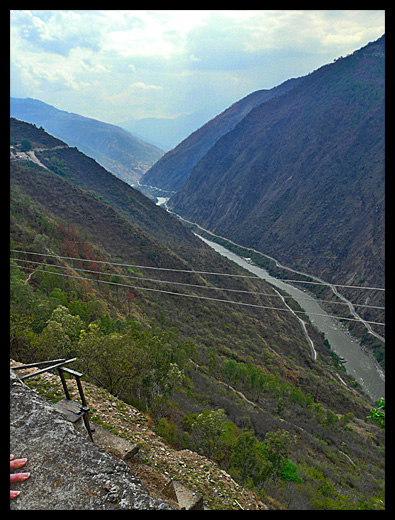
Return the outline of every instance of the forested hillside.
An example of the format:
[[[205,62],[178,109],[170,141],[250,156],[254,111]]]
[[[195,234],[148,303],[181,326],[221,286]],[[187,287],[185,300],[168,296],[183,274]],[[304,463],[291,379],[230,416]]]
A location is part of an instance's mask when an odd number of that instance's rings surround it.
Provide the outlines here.
[[[14,158],[10,163],[11,176],[10,211],[11,264],[10,301],[10,356],[21,363],[76,355],[79,367],[88,379],[150,415],[155,431],[175,447],[197,451],[215,461],[241,484],[255,491],[265,502],[270,501],[274,509],[382,509],[384,505],[384,432],[367,416],[373,404],[347,374],[328,344],[311,324],[306,323],[319,357],[314,362],[300,323],[291,313],[278,311],[279,301],[273,289],[262,281],[234,276],[246,273],[212,251],[173,217],[78,151],[52,139],[44,143],[43,130],[11,120],[11,140],[16,152],[27,139],[44,168],[28,160]],[[253,306],[235,305],[230,301],[249,303]]]

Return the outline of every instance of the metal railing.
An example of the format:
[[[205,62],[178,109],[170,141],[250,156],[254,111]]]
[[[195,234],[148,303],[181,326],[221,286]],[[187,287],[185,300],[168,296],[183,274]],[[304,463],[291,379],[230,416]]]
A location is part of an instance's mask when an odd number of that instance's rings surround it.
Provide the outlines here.
[[[90,438],[93,443],[93,437],[89,422],[89,415],[88,417],[89,409],[84,394],[81,382],[81,378],[84,374],[64,366],[75,361],[78,358],[72,358],[67,360],[64,358],[51,360],[16,366],[12,366],[13,371],[49,365],[44,368],[38,370],[34,372],[26,374],[20,377],[21,381],[54,369],[57,369],[59,374],[67,401],[72,401],[69,392],[64,374],[67,373],[75,377],[82,404],[76,403],[81,411],[85,426]]]

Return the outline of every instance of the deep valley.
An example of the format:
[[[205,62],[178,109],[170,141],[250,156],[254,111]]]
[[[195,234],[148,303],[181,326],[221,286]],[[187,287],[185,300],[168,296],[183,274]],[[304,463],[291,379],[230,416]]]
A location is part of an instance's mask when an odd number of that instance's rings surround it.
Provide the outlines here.
[[[10,357],[23,363],[75,356],[88,381],[149,416],[154,431],[175,450],[192,450],[210,459],[272,509],[382,509],[384,505],[384,430],[367,417],[374,403],[346,371],[326,339],[303,313],[306,329],[316,351],[317,359],[312,359],[311,348],[295,314],[279,310],[278,290],[213,251],[172,215],[76,149],[66,145],[35,126],[11,118],[10,242],[11,246],[10,319]],[[41,165],[17,156],[23,148],[33,150]],[[301,312],[296,302],[289,298],[287,306]]]

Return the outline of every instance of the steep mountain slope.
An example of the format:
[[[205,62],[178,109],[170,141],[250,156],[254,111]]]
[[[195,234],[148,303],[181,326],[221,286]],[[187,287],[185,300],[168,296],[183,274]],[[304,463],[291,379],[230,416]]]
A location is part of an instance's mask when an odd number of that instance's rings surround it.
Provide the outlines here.
[[[285,82],[279,86],[269,90],[256,91],[235,103],[229,108],[194,132],[175,148],[166,154],[144,174],[140,181],[140,185],[153,186],[169,192],[176,191],[185,183],[193,168],[199,161],[221,137],[234,128],[238,122],[256,106],[278,96],[298,85],[299,79],[293,79]]]
[[[160,149],[132,135],[120,127],[82,116],[57,109],[52,106],[38,100],[29,98],[23,99],[10,97],[10,115],[18,119],[44,127],[46,131],[61,139],[71,146],[75,146],[90,157],[96,159],[99,163],[119,177],[129,183],[137,182],[143,173],[165,153]]]
[[[319,355],[315,362],[299,322],[291,313],[278,311],[279,301],[270,285],[253,279],[213,275],[206,272],[240,275],[246,273],[216,254],[168,214],[81,153],[52,140],[44,143],[43,130],[15,122],[11,127],[15,150],[28,135],[30,143],[46,144],[44,151],[33,150],[47,169],[29,160],[11,160],[11,308],[10,341],[12,358],[25,363],[68,356],[78,358],[78,367],[89,378],[122,400],[150,413],[155,431],[179,449],[192,449],[214,460],[243,485],[252,486],[257,493],[268,485],[276,508],[290,508],[301,500],[309,508],[382,508],[383,466],[383,433],[366,419],[372,403],[357,387],[312,324],[305,324]],[[273,479],[276,461],[270,462],[272,439],[286,448],[280,477]],[[213,417],[221,420],[221,428],[208,437],[214,444],[204,439]],[[231,300],[257,305],[248,307],[226,303]],[[165,455],[160,459],[160,469],[169,470]],[[169,268],[154,273],[142,266]],[[229,293],[229,289],[251,293]],[[170,269],[184,269],[183,274]]]
[[[384,70],[385,41],[384,36],[377,41],[312,73],[290,91],[255,108],[231,131],[222,137],[195,166],[187,182],[170,200],[169,207],[182,216],[239,243],[265,252],[288,264],[337,282],[357,285],[363,280],[369,285],[383,287],[384,279]]]
[[[10,122],[11,145],[26,139],[36,148],[35,155],[45,165],[56,174],[70,183],[84,189],[112,206],[130,221],[151,234],[166,238],[167,242],[173,246],[181,243],[185,246],[190,240],[195,248],[198,240],[174,218],[153,203],[138,191],[133,189],[116,176],[111,174],[95,161],[76,149],[68,147],[65,143],[49,135],[42,129],[38,129],[30,125],[11,117]],[[58,200],[57,204],[62,204],[63,200]],[[51,196],[50,192],[42,195]]]
[[[34,152],[46,166],[47,171],[30,162],[21,160],[11,162],[11,186],[16,193],[28,196],[46,214],[66,227],[74,226],[78,231],[74,242],[87,240],[117,261],[152,267],[230,273],[238,273],[231,263],[216,254],[175,218],[100,166],[93,160],[73,148],[57,148],[60,142],[53,140],[50,149]],[[186,320],[186,328],[201,328],[192,310],[212,305],[216,308],[222,305],[204,301],[185,300],[178,302],[170,295],[148,294],[146,302],[152,315],[159,315],[165,308],[169,319],[176,319],[177,326],[181,326],[184,318],[179,306],[187,313],[192,313]],[[236,283],[240,289],[253,290],[250,280],[234,280],[224,277],[208,277],[188,272],[183,275],[159,271],[153,276],[148,270],[144,275],[156,278],[210,286],[214,284],[224,289],[234,288]],[[43,131],[30,125],[11,120],[11,131],[14,141],[24,139],[33,132],[39,134]],[[265,314],[264,322],[272,322],[273,330],[280,331],[276,312],[269,318],[270,309],[259,311],[245,309],[252,316],[251,327],[255,327],[256,312]],[[292,322],[286,343],[297,342],[305,349],[305,339],[301,330],[294,333],[294,324]],[[161,284],[158,288],[187,293],[196,291]],[[205,296],[232,299],[231,294],[196,293]],[[267,300],[258,296],[250,299],[251,303]],[[163,302],[163,307],[154,305],[152,301]],[[232,327],[238,327],[236,318]],[[271,306],[276,307],[276,303],[272,301]],[[271,292],[269,286],[262,284]],[[133,280],[132,284],[140,281]]]

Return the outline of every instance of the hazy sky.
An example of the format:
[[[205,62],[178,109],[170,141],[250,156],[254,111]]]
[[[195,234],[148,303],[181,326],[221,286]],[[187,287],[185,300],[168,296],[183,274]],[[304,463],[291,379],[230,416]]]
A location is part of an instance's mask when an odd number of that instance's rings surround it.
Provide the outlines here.
[[[380,37],[385,31],[385,12],[381,10],[338,11],[332,10],[283,11],[279,10],[188,10],[12,10],[10,16],[11,96],[36,98],[65,110],[112,123],[143,117],[173,117],[208,107],[216,114],[255,90],[271,88],[290,78],[304,75],[342,55],[346,55]]]

